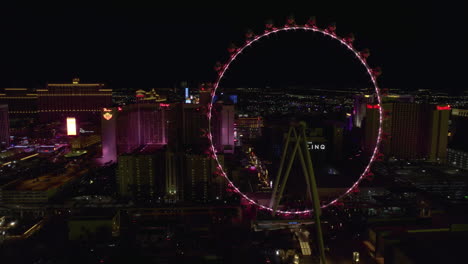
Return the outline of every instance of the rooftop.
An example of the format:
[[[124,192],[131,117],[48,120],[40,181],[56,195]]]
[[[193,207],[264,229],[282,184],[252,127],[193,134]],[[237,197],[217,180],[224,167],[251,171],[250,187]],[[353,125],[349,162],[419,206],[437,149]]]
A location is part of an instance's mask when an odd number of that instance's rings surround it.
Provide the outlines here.
[[[30,179],[21,179],[15,180],[7,184],[2,187],[3,190],[28,191],[45,191],[57,188],[71,180],[86,173],[87,169],[78,171],[72,168],[68,168],[66,172],[60,175],[54,175],[50,173],[36,178]]]

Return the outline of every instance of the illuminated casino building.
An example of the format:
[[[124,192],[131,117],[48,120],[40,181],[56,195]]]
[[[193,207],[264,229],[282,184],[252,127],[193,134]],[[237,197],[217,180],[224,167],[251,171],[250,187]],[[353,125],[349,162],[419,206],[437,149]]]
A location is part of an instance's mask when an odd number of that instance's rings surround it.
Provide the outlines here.
[[[419,160],[424,160],[434,162],[445,162],[447,155],[446,147],[447,147],[450,106],[443,106],[427,104],[408,103],[398,102],[392,102],[382,104],[383,109],[388,113],[383,125],[383,137],[388,138],[382,142],[383,152],[387,157],[394,157],[398,159]],[[375,145],[377,134],[379,115],[379,105],[373,104],[368,104],[365,122],[363,147],[366,152],[370,153]]]
[[[166,145],[168,141],[168,133],[167,118],[172,106],[165,103],[139,103],[122,107],[106,108],[102,109],[101,113],[102,135],[102,153],[105,161],[116,161],[118,155],[125,153],[129,153],[141,146],[146,145]]]
[[[30,119],[34,119],[37,117],[38,109],[38,94],[33,92],[27,88],[4,88],[0,90],[0,104],[4,104],[8,105],[9,115],[9,119],[24,119],[22,120]]]
[[[39,121],[44,122],[48,122],[57,121],[64,122],[67,117],[75,117],[81,121],[98,121],[102,108],[111,106],[112,102],[112,89],[107,89],[103,83],[80,83],[78,78],[74,78],[72,83],[54,84],[47,84],[45,89],[37,89]]]
[[[8,109],[8,105],[0,105],[0,150],[1,150],[10,146],[10,129],[9,120]]]

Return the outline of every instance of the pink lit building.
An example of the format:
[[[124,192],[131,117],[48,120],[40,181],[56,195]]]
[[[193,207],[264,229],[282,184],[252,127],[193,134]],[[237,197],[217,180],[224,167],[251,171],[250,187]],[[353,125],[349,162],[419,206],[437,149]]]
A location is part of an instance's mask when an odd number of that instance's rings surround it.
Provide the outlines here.
[[[213,143],[218,153],[234,153],[234,116],[235,112],[234,105],[230,105],[226,104],[217,103],[213,105],[213,111],[211,123],[212,129],[212,137]]]
[[[168,136],[167,117],[168,113],[171,109],[171,105],[163,103],[146,103],[144,104],[136,104],[122,107],[108,108],[104,108],[101,112],[102,134],[102,153],[105,161],[116,160],[118,155],[131,152],[143,145],[166,145],[168,140]]]

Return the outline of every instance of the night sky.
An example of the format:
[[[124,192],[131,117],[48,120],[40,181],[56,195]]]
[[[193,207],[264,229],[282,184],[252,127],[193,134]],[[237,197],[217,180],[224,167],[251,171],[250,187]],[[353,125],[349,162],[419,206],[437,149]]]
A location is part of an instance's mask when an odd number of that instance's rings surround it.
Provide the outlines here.
[[[354,1],[344,4],[295,4],[285,0],[282,4],[266,4],[262,6],[251,6],[241,2],[230,1],[226,3],[214,5],[187,4],[175,4],[163,6],[159,4],[116,4],[93,6],[46,6],[42,5],[3,7],[0,11],[1,52],[0,59],[0,87],[25,87],[38,88],[49,82],[69,82],[76,75],[84,82],[104,82],[112,88],[136,88],[171,87],[185,80],[195,84],[199,82],[215,80],[214,64],[227,58],[227,46],[232,42],[242,44],[246,30],[250,28],[257,32],[263,31],[265,21],[270,18],[278,25],[283,24],[288,15],[293,14],[300,25],[310,16],[316,16],[318,25],[323,28],[331,22],[337,22],[337,33],[342,36],[352,31],[356,37],[355,47],[370,48],[369,64],[382,67],[381,87],[417,89],[430,88],[456,93],[468,89],[464,81],[467,70],[467,43],[462,36],[467,34],[467,14],[461,6],[450,6],[444,2],[384,1],[362,2]],[[329,87],[364,87],[369,84],[364,71],[350,53],[334,41],[317,34],[295,33],[286,32],[265,40],[252,47],[234,64],[222,85],[229,86],[261,86],[306,85]]]

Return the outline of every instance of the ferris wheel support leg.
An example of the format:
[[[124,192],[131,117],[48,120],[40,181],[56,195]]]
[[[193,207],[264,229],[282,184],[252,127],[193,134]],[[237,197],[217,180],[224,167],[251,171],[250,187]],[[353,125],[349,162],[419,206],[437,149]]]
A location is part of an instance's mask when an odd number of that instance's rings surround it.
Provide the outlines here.
[[[308,170],[305,161],[303,151],[301,147],[299,147],[298,152],[299,157],[303,171],[305,177],[307,188],[307,198],[312,202],[313,202],[313,198],[312,194],[311,187]],[[307,149],[304,151],[308,151]]]
[[[308,169],[309,173],[308,174],[310,178],[311,188],[312,186],[313,204],[314,214],[317,237],[320,255],[321,264],[325,264],[327,263],[325,255],[325,251],[322,231],[321,226],[321,210],[320,203],[317,186],[310,153],[307,148],[306,140],[303,140],[303,149],[305,149],[305,156]],[[305,139],[306,138],[305,129],[304,125],[301,130],[302,137]]]
[[[272,194],[272,198],[270,201],[270,208],[272,208],[275,203],[276,200],[276,196],[279,184],[284,163],[286,157],[286,153],[289,146],[290,139],[293,128],[294,127],[290,127],[288,132],[285,144],[283,148],[283,150],[279,168],[275,179],[274,188]],[[272,212],[273,216],[276,212],[276,210]]]
[[[272,213],[275,215],[277,210],[277,208],[282,197],[291,169],[295,159],[295,157],[300,145],[300,135],[297,139],[296,137],[296,143],[293,150],[292,154],[289,160],[287,168],[283,179],[281,184],[279,193],[275,201]]]
[[[298,150],[299,159],[301,164],[302,170],[303,168],[303,173],[305,177],[307,190],[307,198],[310,199],[311,202],[313,202],[313,198],[311,190],[311,186],[310,183],[308,170],[306,165],[302,148],[302,145],[301,145]],[[294,138],[296,138],[297,140],[298,137],[295,129],[293,130]],[[305,141],[305,138],[302,139]],[[308,149],[304,150],[307,151],[307,150]]]

